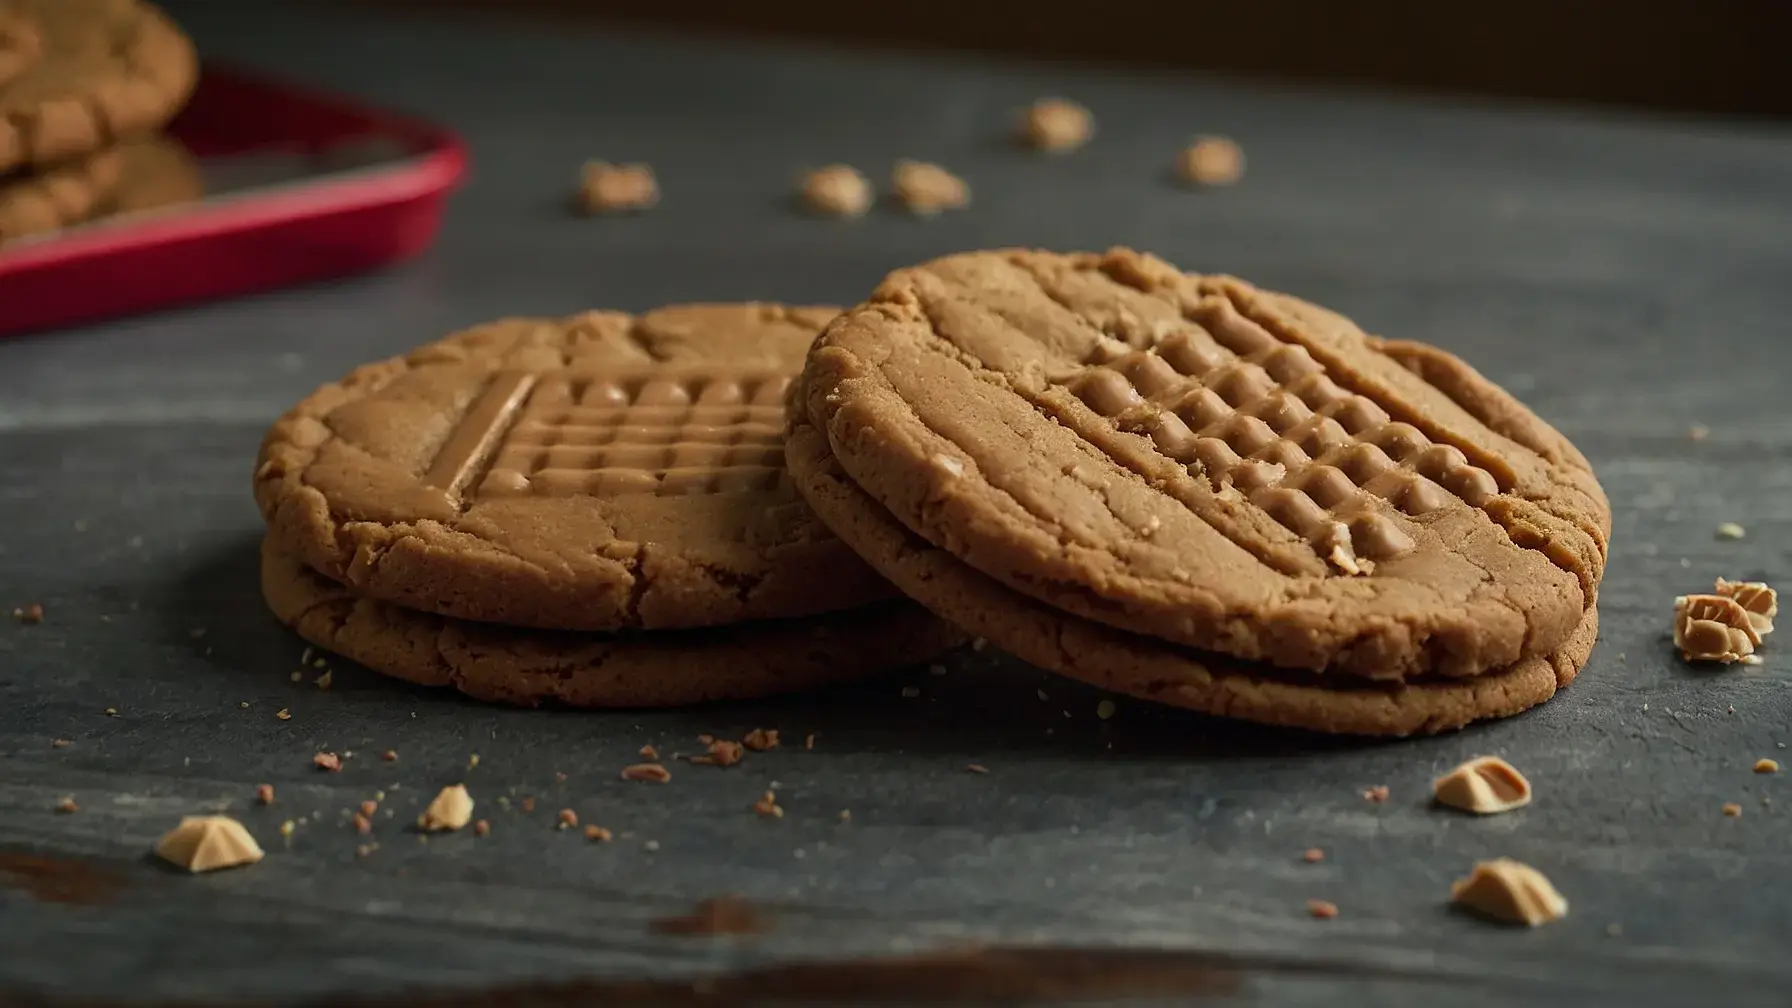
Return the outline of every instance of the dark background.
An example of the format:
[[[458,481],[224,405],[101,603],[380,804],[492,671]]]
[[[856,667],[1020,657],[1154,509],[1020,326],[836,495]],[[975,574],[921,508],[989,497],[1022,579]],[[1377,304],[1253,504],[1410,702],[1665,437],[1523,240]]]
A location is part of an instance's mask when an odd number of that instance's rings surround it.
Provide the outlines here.
[[[1537,0],[1413,2],[1409,0],[1285,0],[1027,4],[970,0],[910,0],[896,4],[811,0],[758,3],[718,0],[643,3],[638,0],[353,0],[354,6],[403,7],[440,18],[466,9],[509,13],[516,17],[595,19],[717,32],[792,36],[866,46],[946,48],[1192,71],[1250,78],[1321,82],[1747,115],[1792,116],[1786,45],[1792,34],[1792,4],[1770,0],[1636,0],[1632,2]]]

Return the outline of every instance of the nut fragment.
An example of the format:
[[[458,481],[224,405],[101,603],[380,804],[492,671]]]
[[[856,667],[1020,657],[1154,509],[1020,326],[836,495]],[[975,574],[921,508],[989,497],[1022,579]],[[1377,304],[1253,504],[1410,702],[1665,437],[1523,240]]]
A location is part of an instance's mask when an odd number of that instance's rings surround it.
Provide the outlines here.
[[[1721,806],[1721,811],[1724,816],[1734,818],[1739,818],[1742,814],[1742,806],[1738,803],[1731,802],[1725,803]]]
[[[671,773],[663,766],[656,763],[643,763],[627,766],[621,772],[622,779],[630,781],[665,783],[671,779]]]
[[[594,842],[609,842],[614,836],[607,828],[595,825],[587,825],[584,830],[584,835],[587,840]]]
[[[1333,902],[1317,899],[1309,899],[1306,905],[1309,915],[1317,919],[1332,919],[1337,917],[1339,913],[1338,907]]]
[[[459,830],[467,825],[471,818],[474,802],[463,783],[443,788],[429,804],[418,820],[418,827],[427,832]]]
[[[1567,902],[1544,875],[1529,866],[1508,858],[1477,862],[1470,875],[1453,883],[1451,890],[1452,899],[1458,905],[1495,920],[1535,926],[1562,918],[1569,911]]]
[[[1771,774],[1779,772],[1780,766],[1778,762],[1770,758],[1763,758],[1756,761],[1753,767],[1753,771],[1758,774]]]
[[[318,769],[330,772],[340,772],[342,763],[339,756],[332,752],[319,752],[314,755],[313,764]]]
[[[742,743],[746,748],[758,752],[764,752],[777,747],[780,743],[778,730],[771,730],[756,728],[746,734],[742,739]]]
[[[489,835],[490,831],[490,825],[488,820],[480,819],[473,823],[473,832],[476,837],[483,837]]]
[[[1531,786],[1522,773],[1501,758],[1494,756],[1483,756],[1469,760],[1434,781],[1434,796],[1439,803],[1468,812],[1485,815],[1509,811],[1528,804],[1532,796]]]
[[[263,851],[244,827],[227,816],[184,816],[179,825],[162,837],[154,852],[164,860],[195,873],[215,870],[253,863],[262,859]]]
[[[1244,156],[1240,147],[1230,139],[1218,136],[1201,136],[1181,152],[1176,163],[1177,174],[1184,183],[1199,186],[1224,186],[1236,183],[1242,176],[1244,169]]]
[[[1325,856],[1323,849],[1317,848],[1309,848],[1303,854],[1303,860],[1308,863],[1318,863],[1324,860]]]
[[[631,164],[613,165],[599,160],[584,164],[581,177],[580,202],[585,212],[591,214],[645,210],[656,206],[661,196],[652,168],[645,164]]]
[[[71,814],[79,811],[79,805],[72,796],[61,798],[56,807],[56,811],[63,814]]]
[[[645,744],[638,750],[638,755],[643,759],[656,761],[659,759],[659,755],[655,747],[650,744]]]
[[[557,818],[557,829],[565,829],[577,827],[578,823],[578,818],[576,812],[570,808],[564,808],[559,811]]]
[[[45,617],[45,610],[41,604],[34,603],[21,607],[13,609],[14,618],[23,624],[32,625],[41,624]]]
[[[1390,789],[1385,785],[1377,785],[1366,789],[1362,792],[1362,796],[1365,800],[1376,803],[1383,803],[1387,801],[1390,795]]]
[[[760,799],[753,804],[752,809],[762,817],[783,818],[784,810],[777,804],[775,793],[768,790]]]
[[[892,172],[892,186],[896,198],[914,214],[925,216],[936,215],[945,210],[960,209],[968,205],[970,198],[969,186],[965,181],[938,165],[904,159],[897,162]]]
[[[1728,664],[1750,657],[1761,638],[1749,613],[1736,599],[1715,594],[1695,594],[1675,598],[1673,639],[1684,661],[1716,661]]]
[[[1085,145],[1093,137],[1094,121],[1089,110],[1080,104],[1063,99],[1047,98],[1035,102],[1025,110],[1021,125],[1021,135],[1024,142],[1038,150],[1055,153],[1071,151]]]
[[[263,783],[257,786],[256,791],[256,800],[258,804],[265,805],[270,805],[274,802],[275,796],[275,792],[272,785]]]
[[[1749,622],[1758,638],[1764,638],[1773,631],[1773,619],[1777,614],[1777,591],[1763,582],[1732,582],[1720,577],[1715,580],[1714,594],[1735,600],[1747,613]]]
[[[741,743],[728,740],[715,739],[708,743],[708,755],[691,758],[690,763],[701,765],[711,765],[721,767],[731,766],[740,762],[743,757],[743,748]]]
[[[852,166],[841,164],[831,164],[808,173],[801,182],[801,198],[809,210],[820,214],[844,217],[861,217],[869,208],[873,199],[872,187],[865,177]]]

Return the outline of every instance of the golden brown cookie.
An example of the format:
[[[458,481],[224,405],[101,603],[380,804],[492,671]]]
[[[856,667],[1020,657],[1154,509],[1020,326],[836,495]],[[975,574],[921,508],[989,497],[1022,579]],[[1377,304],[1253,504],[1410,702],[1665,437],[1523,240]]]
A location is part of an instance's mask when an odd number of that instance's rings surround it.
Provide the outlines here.
[[[1598,632],[1597,610],[1589,606],[1573,632],[1549,655],[1524,659],[1509,667],[1469,678],[1419,675],[1397,683],[1347,675],[1292,672],[1164,642],[1064,612],[999,583],[913,533],[857,487],[830,453],[827,440],[814,427],[798,422],[786,443],[790,469],[813,508],[864,558],[913,599],[1034,665],[1108,689],[1165,704],[1259,723],[1336,733],[1399,736],[1449,731],[1476,720],[1513,715],[1547,699],[1572,680],[1588,658]]]
[[[153,137],[124,146],[121,151],[123,159],[122,174],[117,189],[106,205],[107,213],[122,214],[144,212],[198,201],[205,196],[204,178],[197,161],[184,145],[170,137]]]
[[[829,324],[805,369],[806,414],[854,482],[904,526],[1000,584],[1064,612],[1151,637],[1292,670],[1386,679],[1471,676],[1571,652],[1595,603],[1610,525],[1609,506],[1586,461],[1560,434],[1459,360],[1435,348],[1371,338],[1338,314],[1225,277],[1192,275],[1132,250],[1070,255],[1012,250],[955,255],[890,275],[867,302]]]
[[[20,4],[20,0],[0,0],[0,88],[5,86],[36,64],[42,54],[43,46],[42,34],[35,20]]]
[[[264,441],[254,489],[273,536],[314,568],[362,595],[445,615],[524,626],[581,630],[688,627],[815,614],[888,598],[894,592],[814,517],[788,479],[782,453],[786,393],[809,343],[835,309],[736,304],[667,307],[640,316],[600,311],[558,320],[511,320],[480,326],[400,357],[369,365],[311,395],[275,424]]]
[[[107,148],[32,174],[0,176],[0,245],[29,236],[56,231],[94,216],[115,195],[123,176],[124,157],[118,148]]]
[[[423,685],[451,687],[481,700],[532,706],[547,703],[578,707],[660,707],[720,700],[744,700],[845,682],[927,660],[961,643],[964,635],[913,603],[896,599],[826,616],[677,631],[604,634],[522,630],[439,617],[360,597],[315,572],[268,539],[262,547],[262,588],[273,614],[306,640],[381,673]]]
[[[45,165],[151,132],[170,120],[186,101],[196,81],[197,60],[190,42],[160,10],[139,0],[10,0],[13,22],[36,39],[27,46],[4,41],[21,37],[20,29],[0,29],[0,77],[13,67],[10,78],[0,82],[0,173],[21,165]],[[35,53],[27,60],[16,55],[29,49]]]

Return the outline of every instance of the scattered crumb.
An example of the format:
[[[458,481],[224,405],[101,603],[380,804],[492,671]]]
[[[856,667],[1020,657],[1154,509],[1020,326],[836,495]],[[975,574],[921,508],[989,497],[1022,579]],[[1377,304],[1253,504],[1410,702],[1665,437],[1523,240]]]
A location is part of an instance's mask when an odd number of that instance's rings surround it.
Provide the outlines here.
[[[289,674],[289,681],[296,683],[302,680],[304,673],[300,671],[295,671]]]
[[[371,833],[372,829],[372,823],[369,817],[365,815],[356,813],[352,818],[353,823],[358,834],[367,835]]]
[[[1727,817],[1735,818],[1742,816],[1742,805],[1732,802],[1723,804],[1721,808],[1722,814]]]
[[[469,823],[474,802],[464,785],[457,784],[443,788],[429,804],[418,820],[418,827],[426,832],[459,830]]]
[[[22,607],[15,608],[13,612],[14,618],[23,624],[32,625],[42,624],[46,615],[44,608],[41,604],[33,603]]]
[[[557,829],[565,829],[577,827],[578,823],[578,817],[575,811],[570,808],[563,808],[558,812],[557,819]]]
[[[379,806],[377,801],[370,799],[361,802],[359,808],[360,814],[367,817],[371,817],[376,814]]]
[[[319,752],[314,755],[313,764],[317,769],[330,772],[340,772],[342,763],[339,756],[332,752]]]
[[[962,179],[936,164],[903,159],[897,162],[892,173],[892,185],[895,196],[908,210],[917,215],[934,216],[945,210],[962,209],[970,203],[969,185]]]
[[[989,769],[985,766],[973,763],[967,765],[965,769],[969,772],[977,774],[989,774]]]
[[[660,843],[656,840],[648,840],[643,843],[643,849],[648,852],[656,852],[660,850]]]
[[[712,765],[720,767],[733,766],[743,759],[743,745],[738,742],[717,739],[708,743],[708,755],[691,758],[689,762],[699,765]]]
[[[595,825],[587,825],[584,830],[584,836],[588,841],[597,842],[610,842],[613,838],[612,832],[606,828]]]
[[[264,783],[257,786],[255,793],[257,803],[264,806],[273,804],[275,797],[275,791],[272,785]]]
[[[262,859],[264,853],[254,839],[242,825],[225,816],[191,816],[183,818],[175,828],[163,836],[155,847],[155,853],[164,860],[195,873],[210,871],[256,862]]]
[[[1779,772],[1780,766],[1777,761],[1770,758],[1763,758],[1756,761],[1753,765],[1753,771],[1758,774],[1771,774]]]
[[[700,743],[706,746],[712,744],[715,740],[715,736],[706,733],[704,734],[699,734],[697,738]]]
[[[1303,860],[1308,863],[1318,863],[1324,860],[1325,854],[1322,849],[1316,847],[1307,849],[1303,854]]]
[[[850,810],[846,809],[842,809],[838,814],[838,818],[840,822],[845,823],[852,821],[852,814]]]
[[[61,738],[57,738],[52,740],[51,744],[52,748],[62,748],[71,744],[70,740]]]
[[[115,717],[119,716],[118,710],[114,707],[108,707],[104,709],[104,714],[109,717]]]
[[[1338,907],[1334,903],[1318,899],[1309,899],[1306,904],[1309,915],[1317,919],[1332,919],[1337,917],[1339,913]]]
[[[536,801],[533,796],[526,796],[520,802],[520,806],[525,813],[531,813],[535,810]]]
[[[1242,149],[1230,139],[1218,136],[1201,136],[1179,154],[1176,164],[1177,175],[1184,183],[1197,186],[1227,186],[1238,182],[1243,175],[1245,163]]]
[[[655,747],[650,744],[644,744],[639,750],[638,755],[644,759],[652,761],[657,761],[660,757]]]
[[[376,843],[369,843],[358,845],[355,850],[356,856],[364,858],[369,856],[379,849],[379,845]]]
[[[1483,756],[1469,760],[1436,779],[1433,786],[1435,800],[1440,804],[1460,810],[1482,815],[1502,813],[1528,805],[1532,797],[1531,785],[1521,772],[1497,756]]]
[[[780,743],[779,731],[755,728],[743,737],[742,743],[746,748],[758,752],[764,752],[778,747]]]
[[[480,819],[473,824],[473,832],[476,837],[483,837],[489,835],[491,827],[488,820]]]
[[[333,671],[327,670],[314,680],[314,685],[320,690],[329,690],[333,682]]]
[[[1740,524],[1733,522],[1723,522],[1716,527],[1716,534],[1719,539],[1730,540],[1740,540],[1746,537],[1746,530]]]
[[[563,772],[556,771],[554,774],[555,779],[557,783],[564,783],[567,779],[567,775]]]
[[[239,709],[247,709],[252,705],[247,701],[243,701],[239,703]]]
[[[654,173],[649,165],[640,163],[615,165],[600,161],[591,161],[583,165],[579,197],[580,207],[588,214],[649,210],[659,202],[660,193]]]
[[[1111,719],[1117,711],[1117,705],[1111,699],[1103,699],[1097,704],[1096,713],[1099,719],[1106,720]]]
[[[664,783],[668,782],[671,778],[671,774],[664,766],[657,763],[642,763],[625,767],[621,772],[622,779],[630,781]]]
[[[1715,661],[1728,664],[1750,657],[1762,639],[1762,634],[1751,614],[1739,597],[1716,593],[1683,595],[1674,600],[1673,625],[1673,641],[1684,661]]]
[[[398,755],[395,750],[389,749],[381,753],[381,760],[388,762],[393,762],[398,759]]]
[[[691,914],[652,922],[651,930],[660,934],[683,935],[740,935],[761,933],[768,929],[769,922],[765,915],[739,897],[723,896],[700,903]]]
[[[784,813],[783,808],[777,804],[774,792],[767,790],[761,798],[752,805],[752,809],[762,817],[782,818]]]
[[[280,720],[290,720],[292,716],[288,709],[283,708],[276,711],[275,717]]]
[[[1568,903],[1545,877],[1534,868],[1509,858],[1500,858],[1476,863],[1470,875],[1452,883],[1451,898],[1458,905],[1500,922],[1535,926],[1564,917],[1568,911]]]
[[[1080,104],[1063,99],[1047,98],[1034,102],[1025,112],[1022,118],[1021,136],[1024,142],[1035,149],[1046,152],[1057,153],[1072,151],[1086,144],[1094,134],[1094,120],[1089,110]]]
[[[61,799],[56,806],[56,812],[64,814],[70,814],[79,811],[79,806],[73,797],[69,796]]]
[[[873,198],[871,185],[862,174],[852,167],[844,164],[831,164],[810,172],[802,179],[800,190],[802,201],[809,210],[820,214],[842,217],[859,217],[870,208]]]
[[[815,745],[815,741],[817,737],[816,733],[809,733],[805,738],[804,744],[803,748],[807,751],[812,751]]]
[[[1378,785],[1365,789],[1362,793],[1362,797],[1368,801],[1378,803],[1386,802],[1391,794],[1387,785]]]
[[[480,757],[478,753],[473,753],[469,755],[467,766],[470,769],[477,768],[480,763]]]
[[[920,696],[922,691],[918,686],[909,685],[902,687],[900,693],[905,698],[916,698]]]
[[[281,823],[279,830],[280,834],[284,837],[290,837],[294,832],[296,828],[296,823],[292,820],[286,820]]]

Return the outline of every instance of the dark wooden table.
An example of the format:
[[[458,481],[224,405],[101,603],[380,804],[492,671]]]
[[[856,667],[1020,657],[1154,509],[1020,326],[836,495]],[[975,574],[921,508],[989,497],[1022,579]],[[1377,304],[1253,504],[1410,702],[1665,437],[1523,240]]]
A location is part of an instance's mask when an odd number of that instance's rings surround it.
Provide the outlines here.
[[[1689,669],[1665,638],[1672,599],[1721,575],[1789,581],[1792,519],[1792,137],[1785,130],[1241,89],[1212,83],[486,23],[361,20],[338,10],[198,2],[173,5],[206,50],[440,119],[466,133],[476,169],[432,255],[397,272],[0,344],[0,604],[45,606],[43,625],[0,624],[0,989],[102,998],[295,999],[423,986],[469,990],[588,976],[674,981],[761,969],[716,987],[733,998],[881,992],[922,1002],[970,976],[1034,993],[1290,1004],[1692,1003],[1783,1004],[1792,988],[1787,778],[1750,773],[1792,738],[1789,660],[1770,645],[1761,668]],[[1596,463],[1617,511],[1599,649],[1575,686],[1531,715],[1439,738],[1375,745],[1256,729],[1122,701],[1111,721],[1095,717],[1099,695],[986,652],[954,655],[946,669],[787,702],[660,713],[587,714],[493,709],[333,663],[333,689],[292,681],[303,647],[262,610],[249,467],[262,430],[292,399],[351,367],[488,317],[704,298],[852,302],[888,269],[951,250],[1006,244],[1096,249],[1116,242],[1154,250],[1191,268],[1229,271],[1346,311],[1372,331],[1434,341],[1464,355],[1567,431]],[[976,188],[971,210],[925,222],[882,211],[855,223],[793,214],[787,196],[799,169],[841,159],[879,175],[905,155],[959,168]],[[1568,919],[1531,933],[1452,913],[1447,886],[1481,857],[1514,855],[1545,870],[1573,904]],[[157,869],[146,852],[180,816],[207,809],[239,815],[270,852],[258,867],[195,878]],[[1536,804],[1514,815],[1472,821],[1428,806],[1432,775],[1481,752],[1504,754],[1533,778]],[[647,742],[668,753],[760,725],[816,739],[721,770],[679,767],[666,787],[623,784],[616,772]],[[652,161],[667,194],[660,210],[632,219],[578,220],[563,205],[585,158]],[[1067,159],[1031,158],[1005,142],[1013,107],[1059,91],[1085,100],[1101,118],[1099,142]],[[1169,156],[1194,132],[1232,133],[1250,152],[1250,176],[1236,189],[1188,194],[1165,183]],[[743,893],[777,916],[771,932],[747,941],[656,935],[651,922],[723,892]],[[438,786],[466,779],[493,833],[421,839],[403,828]],[[856,961],[970,944],[1058,950],[879,970]],[[346,809],[384,791],[373,853],[359,857]],[[607,846],[552,828],[562,806],[618,834]],[[747,808],[775,780],[786,817],[765,821]],[[314,772],[312,753],[353,750],[342,774]],[[1337,903],[1337,920],[1310,919],[1309,897]],[[1741,542],[1714,536],[1725,520],[1747,526]],[[263,781],[279,790],[271,809],[251,801]],[[850,964],[778,972],[799,959]]]

